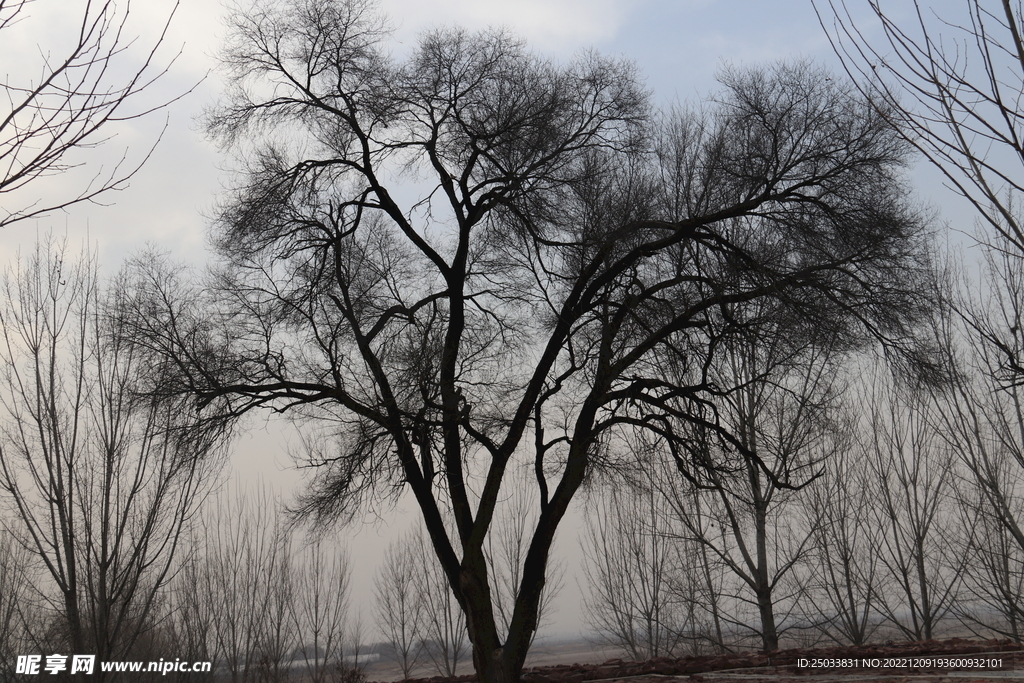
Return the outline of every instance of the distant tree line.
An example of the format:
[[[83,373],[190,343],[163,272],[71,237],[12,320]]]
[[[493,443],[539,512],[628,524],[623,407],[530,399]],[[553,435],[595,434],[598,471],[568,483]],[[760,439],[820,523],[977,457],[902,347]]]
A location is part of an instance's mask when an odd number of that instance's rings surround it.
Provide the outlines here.
[[[845,374],[829,376],[845,386],[830,407],[829,429],[803,451],[791,449],[792,461],[813,463],[798,489],[783,488],[741,465],[716,470],[713,483],[668,479],[647,463],[628,489],[596,494],[587,540],[588,621],[600,640],[637,658],[796,646],[863,644],[880,640],[922,640],[968,634],[1005,637],[1021,643],[1021,591],[1024,586],[1024,550],[1012,533],[1020,520],[1023,471],[1017,457],[1022,419],[1016,399],[993,386],[993,376],[979,373],[980,358],[958,344],[947,360],[961,368],[954,380],[939,386],[910,386],[894,381],[883,359],[869,355],[849,361]],[[779,444],[779,432],[805,431],[792,413],[771,411],[786,420],[754,423],[763,442]],[[662,472],[673,465],[663,456]]]
[[[591,622],[608,641],[646,656],[656,652],[728,648],[747,643],[772,650],[784,631],[800,642],[862,643],[880,636],[923,640],[950,633],[998,634],[1020,643],[1024,565],[1021,372],[1024,257],[1020,215],[1024,123],[1018,105],[1024,89],[1024,10],[1020,2],[967,2],[942,12],[915,2],[898,9],[875,2],[816,1],[819,18],[854,83],[905,140],[944,174],[951,188],[969,201],[980,217],[974,234],[983,260],[978,270],[963,266],[963,253],[934,264],[932,309],[915,331],[930,359],[909,375],[893,372],[890,353],[824,344],[809,365],[793,365],[790,358],[757,374],[749,369],[771,357],[776,333],[752,346],[741,366],[733,362],[718,406],[738,434],[761,441],[761,476],[749,456],[730,466],[727,456],[697,458],[683,484],[667,487],[648,472],[636,482],[639,497],[618,496],[596,521],[590,544],[591,565],[605,566],[614,557],[682,555],[656,579],[667,596],[654,626],[645,602],[627,597],[652,591],[592,569]],[[621,518],[642,519],[642,533],[624,533],[616,526]],[[773,395],[806,409],[766,408]],[[805,380],[828,378],[816,397]]]

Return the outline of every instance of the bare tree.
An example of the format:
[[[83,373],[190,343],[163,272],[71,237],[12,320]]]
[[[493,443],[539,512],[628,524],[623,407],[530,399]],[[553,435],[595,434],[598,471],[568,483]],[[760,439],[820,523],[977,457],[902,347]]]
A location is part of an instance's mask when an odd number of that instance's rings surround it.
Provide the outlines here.
[[[224,106],[211,113],[208,130],[222,142],[253,153],[215,228],[222,267],[207,294],[184,299],[188,286],[149,269],[150,289],[138,304],[153,317],[135,339],[190,373],[186,383],[164,389],[192,393],[206,413],[232,417],[264,405],[300,414],[332,430],[337,446],[312,455],[319,474],[301,509],[322,523],[348,518],[376,493],[411,489],[447,584],[463,612],[480,681],[516,681],[537,627],[549,555],[558,526],[589,473],[618,456],[606,447],[616,429],[648,429],[678,441],[658,416],[670,415],[718,427],[705,402],[709,384],[669,385],[652,360],[662,345],[706,347],[704,323],[735,303],[771,297],[795,313],[868,322],[872,332],[893,340],[916,310],[912,303],[922,235],[920,217],[902,200],[899,178],[907,149],[871,103],[803,65],[729,75],[713,112],[683,116],[666,136],[679,144],[657,152],[647,97],[631,66],[590,54],[563,66],[541,60],[505,33],[446,30],[426,34],[403,64],[388,59],[381,19],[362,1],[318,0],[258,6],[235,13],[225,56],[232,86]],[[500,634],[485,546],[507,474],[523,463],[533,475],[537,507],[509,629]],[[400,169],[416,170],[427,189],[407,202]],[[909,302],[895,315],[890,303]]]
[[[422,654],[423,605],[417,590],[417,575],[422,571],[421,558],[418,553],[418,536],[412,533],[408,533],[400,539],[392,542],[386,549],[382,568],[375,578],[375,602],[378,626],[394,649],[404,679],[412,678],[412,672]]]
[[[446,579],[441,567],[433,561],[427,539],[421,534],[417,536],[417,554],[420,570],[417,576],[417,588],[423,616],[423,648],[438,675],[446,677],[456,677],[460,661],[464,661],[467,648],[466,617],[452,592],[448,589]]]
[[[324,537],[312,539],[300,556],[294,600],[295,622],[299,640],[299,655],[304,663],[309,680],[315,683],[329,683],[340,666],[344,668],[346,655],[353,655],[356,659],[352,666],[358,666],[359,647],[362,634],[360,618],[351,621],[349,613],[350,571],[348,553]],[[352,639],[351,652],[346,652],[346,638]]]
[[[931,640],[957,600],[965,565],[970,561],[964,552],[963,538],[958,538],[948,520],[955,518],[953,483],[957,475],[953,453],[936,429],[927,394],[913,387],[902,392],[876,374],[875,385],[865,400],[865,414],[871,416],[862,436],[871,455],[869,460],[880,489],[875,521],[883,531],[879,556],[892,582],[892,589],[880,595],[878,606],[888,621],[913,640]]]
[[[962,493],[969,518],[977,520],[979,535],[971,541],[986,571],[967,577],[975,596],[986,602],[1001,594],[1000,603],[1013,599],[1012,566],[1024,540],[1020,530],[1017,483],[1020,474],[1004,467],[1020,455],[1019,389],[1024,375],[1024,339],[1021,332],[1021,260],[1024,255],[1024,237],[1020,209],[1022,196],[1021,169],[1024,162],[1024,123],[1019,102],[1024,90],[1024,42],[1021,31],[1024,14],[1019,0],[988,3],[972,0],[937,11],[914,2],[906,21],[874,0],[864,2],[819,2],[819,16],[849,72],[868,77],[862,85],[887,106],[908,139],[945,175],[949,185],[971,203],[982,221],[977,236],[985,251],[986,269],[978,297],[955,294],[958,283],[947,283],[952,316],[941,332],[952,386],[938,398],[944,431],[978,489]],[[854,22],[857,7],[866,7],[872,24]],[[978,595],[978,580],[985,576],[996,581]],[[1004,527],[998,534],[991,525],[993,519]],[[1004,545],[1012,537],[1015,550]],[[1009,618],[1006,607],[996,610]]]
[[[1018,327],[1024,314],[1021,296],[1024,285],[1024,265],[1018,255],[995,249],[987,251],[978,292],[966,292],[947,305],[933,327],[948,370],[948,381],[933,394],[938,429],[969,476],[956,486],[965,528],[977,529],[964,552],[977,560],[966,567],[965,586],[977,603],[957,605],[957,613],[972,627],[983,627],[1020,639],[1017,574],[1024,545],[1024,446],[1020,428],[1024,423],[1024,405],[1016,370],[1007,361],[1003,345],[991,343],[994,338],[1010,341],[1015,347],[1022,343]],[[948,289],[967,288],[950,278]]]
[[[277,533],[275,552],[270,560],[273,564],[265,568],[268,582],[267,605],[258,648],[257,679],[269,683],[276,683],[288,680],[291,672],[292,656],[299,643],[299,630],[296,625],[295,615],[303,586],[297,586],[296,567],[293,557],[293,549],[289,535],[281,528]],[[328,601],[319,592],[315,592],[317,606]]]
[[[175,12],[170,13],[152,46],[141,51],[129,34],[127,7],[122,12],[113,0],[85,3],[71,40],[57,47],[56,53],[42,46],[35,64],[27,54],[18,57],[27,59],[0,81],[0,195],[3,199],[0,227],[84,202],[100,203],[112,192],[124,189],[149,156],[151,149],[137,162],[129,163],[126,157],[86,178],[68,195],[42,200],[38,179],[62,175],[85,164],[79,152],[101,145],[115,135],[117,124],[144,116],[169,104],[168,100],[155,104],[145,99],[170,65],[159,66],[157,54]],[[15,32],[33,4],[29,0],[0,0],[0,36]]]
[[[212,575],[209,569],[201,537],[193,531],[190,535],[189,552],[184,556],[167,592],[166,603],[166,616],[163,622],[163,632],[168,651],[177,653],[184,660],[218,662],[218,657],[214,629],[219,617],[216,610],[211,609],[213,592],[212,587]],[[181,683],[185,683],[192,673],[172,672],[170,676]]]
[[[264,487],[254,492],[230,487],[204,507],[202,516],[191,532],[192,552],[182,563],[172,587],[168,619],[171,643],[193,659],[211,661],[225,670],[231,681],[285,681],[299,678],[319,683],[336,680],[337,674],[349,668],[345,661],[355,630],[348,612],[350,576],[348,553],[336,539],[322,535],[311,536],[300,542],[292,538],[300,531],[287,525],[286,512],[277,497]]]
[[[3,418],[0,436],[0,495],[9,512],[2,523],[45,568],[36,588],[61,618],[63,637],[60,645],[82,652],[94,652],[102,659],[121,659],[139,643],[141,635],[152,629],[162,591],[170,578],[186,527],[208,490],[210,473],[216,468],[223,434],[218,427],[209,428],[179,401],[149,398],[144,392],[162,368],[145,365],[123,334],[134,311],[121,307],[123,292],[115,285],[109,294],[102,294],[91,257],[84,255],[75,262],[63,244],[48,239],[6,272],[0,292],[0,408]]]
[[[966,554],[973,559],[964,569],[963,597],[952,607],[956,615],[966,627],[979,636],[990,637],[992,632],[1021,643],[1024,620],[1024,553],[997,511],[989,506],[986,495],[969,484],[966,491],[960,493],[961,515],[959,521],[975,531],[967,538]],[[1019,520],[1021,512],[1019,506],[1014,511],[1014,518]]]
[[[866,644],[879,625],[878,600],[883,589],[881,565],[878,550],[882,546],[879,528],[873,511],[878,502],[878,488],[872,469],[868,468],[866,454],[854,448],[855,443],[850,440],[845,448],[839,448],[825,465],[824,475],[811,487],[803,498],[810,520],[807,525],[813,530],[811,552],[808,558],[809,573],[807,590],[804,595],[809,608],[809,615],[827,636],[838,643],[860,645]]]
[[[723,624],[727,619],[727,611],[724,606],[726,578],[731,572],[716,556],[701,539],[711,536],[711,527],[715,522],[702,491],[684,482],[673,479],[667,491],[677,517],[680,505],[687,505],[687,511],[685,527],[695,529],[677,540],[681,562],[678,571],[681,575],[674,578],[673,593],[684,600],[698,630],[693,635],[693,648],[696,655],[701,639],[706,640],[714,652],[730,651],[730,647],[726,642]]]
[[[722,392],[714,399],[720,421],[735,443],[720,440],[715,433],[698,426],[691,439],[694,456],[688,460],[676,459],[678,469],[706,500],[703,507],[716,523],[709,526],[696,517],[685,493],[674,507],[690,532],[732,572],[744,588],[738,598],[756,608],[758,626],[753,627],[766,651],[778,649],[780,633],[787,628],[801,590],[795,574],[809,553],[814,529],[803,526],[797,512],[801,489],[819,477],[834,453],[843,447],[837,414],[838,376],[836,371],[837,341],[828,331],[806,329],[803,324],[759,303],[730,311],[731,320],[748,328],[748,337],[724,342],[718,358],[707,361],[705,369]],[[747,615],[734,614],[731,619],[741,628],[752,624]]]
[[[270,621],[273,605],[274,587],[280,579],[278,573],[282,566],[281,547],[282,533],[277,500],[265,489],[254,495],[237,492],[222,497],[204,511],[201,528],[197,533],[204,571],[203,600],[213,615],[211,627],[212,643],[209,648],[227,671],[231,681],[253,681],[264,653],[266,624]]]
[[[676,589],[682,577],[678,559],[697,549],[693,544],[684,545],[668,504],[659,488],[649,481],[646,486],[612,488],[601,492],[589,513],[584,545],[584,570],[589,586],[589,596],[585,604],[586,619],[603,643],[619,648],[635,661],[644,661],[654,657],[681,656],[683,647],[692,640],[696,631],[693,604],[679,599]]]

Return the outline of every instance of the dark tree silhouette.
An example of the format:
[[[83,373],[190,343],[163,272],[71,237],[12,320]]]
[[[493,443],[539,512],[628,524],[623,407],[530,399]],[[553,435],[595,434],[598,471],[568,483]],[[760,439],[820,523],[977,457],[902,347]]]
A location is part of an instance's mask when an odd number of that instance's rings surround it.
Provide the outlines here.
[[[705,400],[715,389],[698,371],[689,385],[667,382],[656,357],[669,348],[680,363],[743,326],[728,323],[733,304],[772,297],[789,310],[851,331],[853,322],[891,340],[915,314],[905,292],[914,290],[922,236],[921,219],[903,202],[900,170],[908,150],[875,105],[804,64],[726,75],[718,102],[655,124],[643,88],[631,66],[589,54],[563,66],[544,61],[505,33],[444,30],[426,34],[404,63],[390,61],[382,22],[363,1],[312,0],[258,6],[236,13],[224,58],[233,80],[226,101],[209,116],[209,132],[248,159],[214,229],[221,268],[205,293],[151,263],[139,275],[149,280],[137,304],[151,319],[134,334],[139,343],[177,364],[188,381],[163,390],[193,393],[206,413],[229,418],[265,406],[307,418],[325,437],[309,454],[318,476],[298,508],[320,522],[349,518],[375,497],[408,487],[420,508],[430,542],[465,617],[475,668],[482,681],[517,681],[537,623],[551,545],[560,522],[590,472],[615,463],[615,432],[641,428],[678,447],[674,420],[696,421],[728,440]],[[507,630],[498,625],[486,545],[507,474],[524,462],[533,474],[537,505]]]

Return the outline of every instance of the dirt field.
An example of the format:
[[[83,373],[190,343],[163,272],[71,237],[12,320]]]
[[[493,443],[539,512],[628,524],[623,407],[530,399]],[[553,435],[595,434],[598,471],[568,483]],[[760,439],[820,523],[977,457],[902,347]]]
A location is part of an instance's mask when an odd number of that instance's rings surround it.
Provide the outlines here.
[[[718,683],[814,683],[832,681],[843,683],[993,683],[1010,680],[1024,680],[1024,648],[1008,641],[950,640],[919,643],[898,643],[858,647],[784,650],[767,654],[738,654],[631,662],[618,659],[604,659],[602,664],[569,662],[601,661],[602,651],[587,647],[585,643],[540,645],[523,677],[525,683],[580,683],[593,681],[603,683],[672,683],[676,681]],[[376,665],[365,672],[371,680],[384,680],[384,665]],[[424,683],[443,683],[445,678],[419,679]],[[468,671],[458,681],[474,680]]]

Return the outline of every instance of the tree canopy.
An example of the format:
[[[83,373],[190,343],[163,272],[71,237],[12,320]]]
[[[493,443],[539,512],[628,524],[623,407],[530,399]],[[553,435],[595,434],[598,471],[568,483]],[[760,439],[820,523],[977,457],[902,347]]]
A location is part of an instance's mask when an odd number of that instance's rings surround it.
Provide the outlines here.
[[[156,264],[139,264],[136,307],[147,315],[135,338],[180,371],[161,391],[192,393],[207,415],[229,420],[261,406],[302,417],[317,433],[308,443],[316,477],[298,510],[323,522],[349,518],[371,499],[408,489],[416,499],[436,555],[466,617],[476,670],[484,681],[517,681],[537,619],[548,556],[559,522],[590,475],[631,462],[621,435],[637,429],[662,442],[681,461],[704,449],[688,440],[694,424],[731,451],[745,448],[716,417],[715,399],[730,388],[717,386],[707,368],[727,339],[758,333],[760,315],[791,320],[786,329],[828,329],[851,345],[867,335],[897,344],[926,305],[920,285],[928,268],[925,221],[907,197],[901,174],[910,150],[876,102],[805,62],[723,72],[721,93],[701,106],[656,113],[633,66],[589,52],[564,65],[541,58],[505,32],[444,29],[428,33],[402,62],[388,56],[388,33],[372,5],[358,0],[300,0],[258,4],[236,13],[223,59],[232,80],[226,99],[208,115],[208,132],[245,160],[212,228],[220,265],[202,291]],[[537,490],[535,518],[509,626],[500,632],[484,545],[511,471],[529,470]]]

